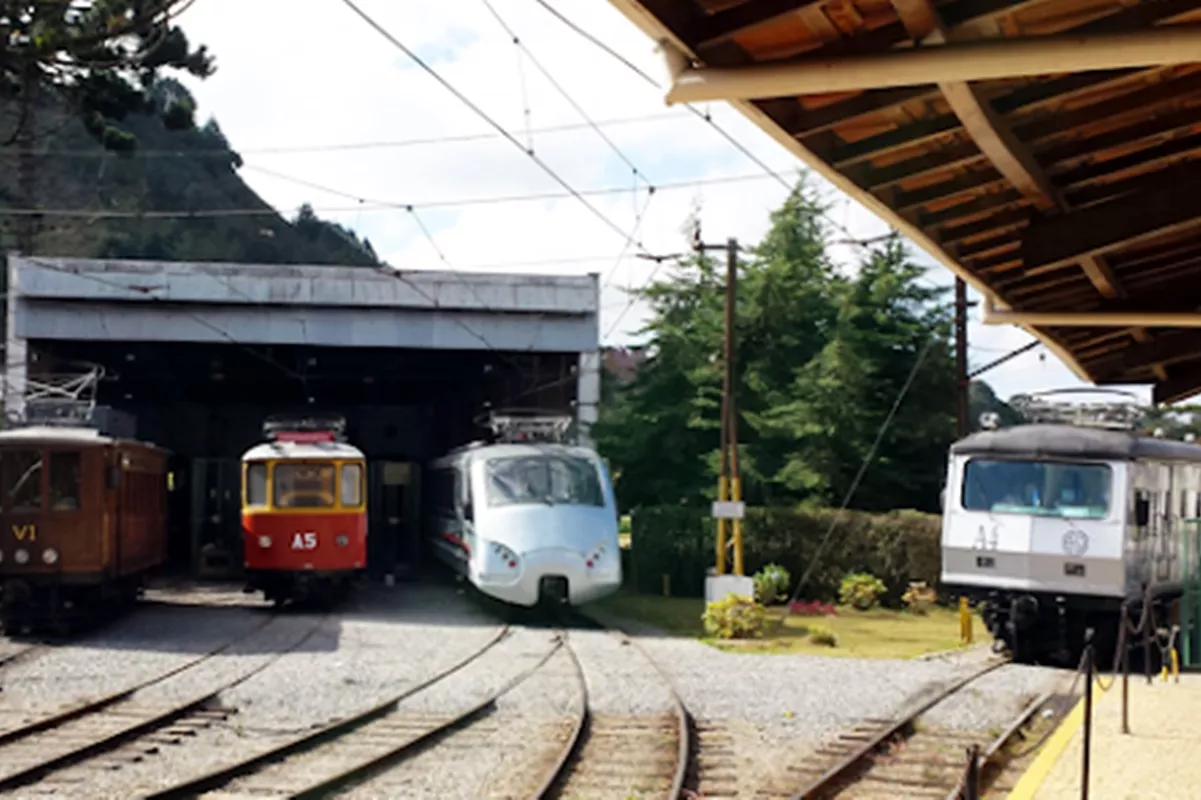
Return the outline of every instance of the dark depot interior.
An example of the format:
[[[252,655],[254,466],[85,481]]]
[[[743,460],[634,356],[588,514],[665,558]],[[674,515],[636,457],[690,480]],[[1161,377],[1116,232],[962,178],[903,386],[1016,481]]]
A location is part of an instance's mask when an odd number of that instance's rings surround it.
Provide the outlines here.
[[[135,415],[138,438],[170,449],[169,571],[208,577],[235,577],[241,570],[239,458],[246,449],[262,440],[261,423],[268,414],[308,409],[345,414],[348,441],[363,450],[369,461],[369,572],[374,578],[390,572],[401,580],[415,576],[420,556],[421,464],[453,447],[484,436],[474,420],[489,407],[534,407],[573,412],[576,395],[578,354],[415,350],[129,342],[34,341],[30,342],[30,374],[78,371],[80,363],[103,365],[105,372],[97,390],[97,402]]]

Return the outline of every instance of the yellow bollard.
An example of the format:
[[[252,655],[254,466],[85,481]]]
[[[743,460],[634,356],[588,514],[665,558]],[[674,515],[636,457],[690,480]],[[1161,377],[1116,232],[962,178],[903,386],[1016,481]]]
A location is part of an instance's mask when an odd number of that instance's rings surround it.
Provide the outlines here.
[[[973,627],[973,622],[969,607],[967,598],[960,596],[959,604],[960,640],[962,645],[969,645],[973,643],[974,634]]]
[[[742,521],[735,518],[732,522],[733,566],[733,575],[744,576],[743,558]],[[741,501],[741,482],[739,477],[734,477],[731,482],[732,486],[732,500]]]
[[[716,575],[724,575],[726,571],[726,554],[727,543],[726,532],[726,519],[717,519],[716,563]],[[728,484],[726,475],[719,476],[718,501],[728,501]]]
[[[1172,672],[1175,682],[1179,683],[1180,672],[1179,667],[1179,657],[1176,648],[1171,649],[1170,656]]]

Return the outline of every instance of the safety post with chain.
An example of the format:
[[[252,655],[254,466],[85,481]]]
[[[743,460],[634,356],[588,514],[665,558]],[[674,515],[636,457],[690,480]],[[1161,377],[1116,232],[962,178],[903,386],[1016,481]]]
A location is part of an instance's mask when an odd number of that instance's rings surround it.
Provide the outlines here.
[[[1084,665],[1085,671],[1083,738],[1082,745],[1081,800],[1088,800],[1089,795],[1092,728],[1093,683],[1096,675],[1095,666],[1095,651],[1093,643],[1094,630],[1090,627],[1085,633]]]

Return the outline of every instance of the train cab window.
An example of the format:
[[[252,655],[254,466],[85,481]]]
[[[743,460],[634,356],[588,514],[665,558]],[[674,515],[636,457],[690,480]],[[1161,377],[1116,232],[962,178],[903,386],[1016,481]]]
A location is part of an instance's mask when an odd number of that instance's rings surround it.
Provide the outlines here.
[[[335,467],[331,464],[313,464],[279,463],[274,468],[274,505],[280,508],[325,508],[334,506],[335,492]]]
[[[578,456],[542,455],[495,458],[487,462],[487,496],[489,506],[533,504],[604,506],[604,498],[597,469],[593,462]]]
[[[341,468],[340,501],[343,506],[357,506],[361,504],[362,469],[359,464],[344,464]]]
[[[250,463],[246,469],[245,502],[247,506],[266,506],[268,502],[267,473],[267,465],[263,463]]]
[[[3,497],[5,511],[42,511],[42,469],[43,463],[41,453],[34,451],[8,451],[3,454],[0,470],[4,487]]]
[[[49,464],[49,510],[54,511],[71,511],[80,509],[81,495],[80,466],[81,457],[78,452],[50,453]]]

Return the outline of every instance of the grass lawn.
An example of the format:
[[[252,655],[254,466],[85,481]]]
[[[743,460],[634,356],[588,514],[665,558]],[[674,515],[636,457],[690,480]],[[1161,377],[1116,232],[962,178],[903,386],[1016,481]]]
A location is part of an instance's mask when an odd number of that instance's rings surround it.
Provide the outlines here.
[[[837,616],[817,617],[791,615],[779,608],[769,609],[769,615],[776,624],[762,640],[718,641],[706,636],[701,619],[704,608],[703,599],[640,595],[624,590],[596,603],[597,607],[610,614],[653,626],[675,635],[694,637],[728,652],[791,653],[868,658],[912,658],[929,653],[949,650],[959,646],[958,614],[956,610],[936,607],[926,615],[883,609],[861,612],[841,607]],[[837,639],[837,646],[832,648],[811,643],[807,637],[807,626],[820,626],[832,632]],[[978,621],[974,628],[977,641],[985,633]]]

